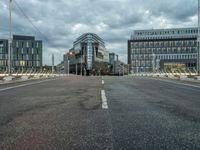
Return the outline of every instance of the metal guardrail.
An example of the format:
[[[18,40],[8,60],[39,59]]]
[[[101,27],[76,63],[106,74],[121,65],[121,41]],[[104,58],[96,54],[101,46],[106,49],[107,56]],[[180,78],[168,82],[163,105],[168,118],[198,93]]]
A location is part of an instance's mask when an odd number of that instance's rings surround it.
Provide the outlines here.
[[[145,72],[130,74],[133,76],[198,76],[198,74],[196,70],[194,69],[191,70],[189,69],[185,70],[179,70],[172,72],[163,71],[151,72]]]
[[[58,76],[56,77],[61,76],[68,76],[67,74],[59,73],[53,73],[50,71],[40,71],[28,70],[26,71],[16,72],[9,74],[6,72],[0,72],[0,77],[5,77],[10,76],[14,77],[27,76],[46,76],[44,77],[51,76]]]

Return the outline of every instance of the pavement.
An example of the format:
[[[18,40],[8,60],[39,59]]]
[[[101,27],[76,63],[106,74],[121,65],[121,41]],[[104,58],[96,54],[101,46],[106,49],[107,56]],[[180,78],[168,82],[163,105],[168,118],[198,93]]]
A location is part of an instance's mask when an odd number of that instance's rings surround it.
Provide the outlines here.
[[[185,83],[177,81],[173,81],[143,77],[72,77],[59,78],[10,84],[4,85],[0,85],[0,150],[141,150],[186,150],[196,150],[200,149],[200,90],[200,85],[191,83]]]

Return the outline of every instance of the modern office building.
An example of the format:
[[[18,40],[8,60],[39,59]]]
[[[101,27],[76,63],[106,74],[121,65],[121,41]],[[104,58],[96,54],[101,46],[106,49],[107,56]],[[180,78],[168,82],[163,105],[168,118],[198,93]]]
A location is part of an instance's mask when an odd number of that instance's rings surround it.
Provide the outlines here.
[[[12,44],[12,50],[11,55],[12,61],[11,65],[12,71],[26,70],[29,69],[37,70],[41,69],[42,65],[42,41],[40,40],[35,40],[35,37],[31,36],[25,36],[17,35],[13,35]],[[5,71],[8,70],[8,40],[7,40],[3,39],[5,40],[0,40],[0,69],[1,71]]]
[[[139,72],[149,72],[153,71],[164,70],[175,71],[179,69],[182,70],[195,70],[197,66],[197,54],[198,46],[197,48],[198,28],[181,28],[173,29],[139,30],[135,30],[131,37],[128,41],[128,63],[131,67],[132,72],[136,73]]]
[[[114,53],[109,53],[109,64],[111,65],[110,68],[110,73],[114,74],[118,72],[119,71],[118,67],[119,69],[119,64],[120,64],[118,55]]]
[[[74,72],[76,71],[74,70],[78,70],[78,72],[83,74],[83,72],[87,72],[85,73],[89,74],[93,68],[95,63],[102,62],[109,62],[109,53],[106,49],[104,41],[97,35],[93,33],[86,33],[84,34],[78,38],[76,40],[73,44],[73,48],[71,49],[70,49],[69,53],[65,55],[65,60],[66,62],[69,58],[70,68],[70,70]]]
[[[0,39],[0,71],[6,71],[8,64],[8,40],[4,39]]]

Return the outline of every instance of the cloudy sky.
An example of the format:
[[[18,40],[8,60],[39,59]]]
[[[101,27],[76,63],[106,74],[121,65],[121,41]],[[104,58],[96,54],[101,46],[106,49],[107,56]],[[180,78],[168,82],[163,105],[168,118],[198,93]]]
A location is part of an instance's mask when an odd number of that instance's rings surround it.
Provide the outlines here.
[[[44,64],[51,64],[51,54],[55,53],[56,64],[62,60],[62,55],[71,48],[74,40],[83,33],[90,32],[98,34],[105,41],[107,49],[111,52],[117,53],[122,61],[127,61],[127,42],[133,30],[142,29],[150,29],[178,27],[192,27],[197,26],[197,8],[198,0],[118,0],[13,0],[13,34],[34,35],[38,39],[44,40]],[[0,5],[0,38],[8,38],[9,34],[8,32],[9,0],[1,0]],[[25,14],[31,21],[42,33],[42,34],[35,30],[31,24],[18,8],[16,3],[18,3]]]

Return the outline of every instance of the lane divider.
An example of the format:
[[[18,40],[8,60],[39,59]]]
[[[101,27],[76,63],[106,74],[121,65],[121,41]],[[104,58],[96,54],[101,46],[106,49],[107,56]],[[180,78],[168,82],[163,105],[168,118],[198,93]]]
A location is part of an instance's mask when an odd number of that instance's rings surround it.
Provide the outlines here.
[[[106,95],[104,90],[101,90],[101,94],[102,102],[102,109],[108,109],[108,105]]]
[[[18,88],[32,85],[39,84],[45,82],[56,80],[58,79],[51,79],[49,80],[45,80],[37,82],[33,82],[25,84],[21,84],[16,86],[9,87],[1,89],[0,88],[0,92],[4,91]]]
[[[103,86],[105,82],[104,81],[103,79],[102,82]]]

